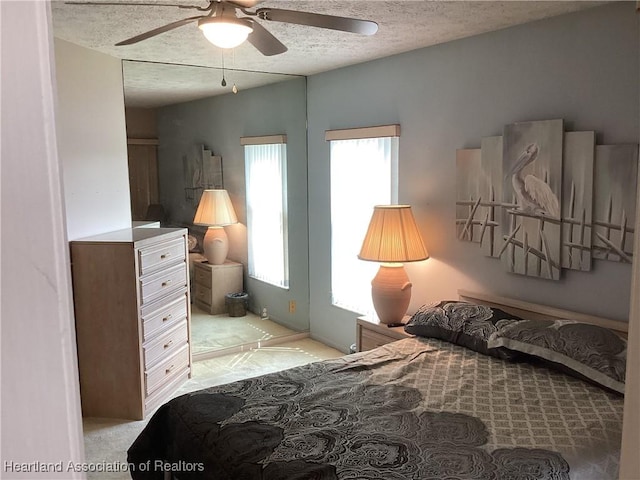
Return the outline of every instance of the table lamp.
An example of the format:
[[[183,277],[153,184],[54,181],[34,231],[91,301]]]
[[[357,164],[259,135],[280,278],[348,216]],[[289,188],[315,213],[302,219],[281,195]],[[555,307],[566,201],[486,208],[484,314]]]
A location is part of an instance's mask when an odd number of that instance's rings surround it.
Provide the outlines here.
[[[194,217],[193,223],[196,225],[203,225],[208,227],[203,243],[203,247],[204,255],[210,264],[219,265],[224,264],[227,256],[229,247],[227,235],[223,226],[237,223],[237,218],[227,191],[220,189],[212,189],[210,190],[204,190]]]
[[[382,262],[378,272],[372,281],[372,298],[375,311],[381,323],[388,324],[400,323],[408,308],[411,296],[411,284],[404,268],[403,262],[409,262],[425,260],[429,257],[409,205],[383,205],[375,207],[358,258],[362,260]]]

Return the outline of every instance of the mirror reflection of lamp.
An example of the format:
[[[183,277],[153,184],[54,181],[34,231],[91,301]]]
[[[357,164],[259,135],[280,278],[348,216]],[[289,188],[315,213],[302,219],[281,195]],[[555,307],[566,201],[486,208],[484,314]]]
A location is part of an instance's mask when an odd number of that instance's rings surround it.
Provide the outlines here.
[[[381,323],[388,324],[400,323],[408,308],[410,302],[412,285],[405,271],[403,262],[411,262],[425,260],[429,258],[428,254],[409,205],[383,205],[374,207],[374,211],[358,257],[362,260],[382,262],[378,272],[372,281],[372,299],[376,313]]]
[[[203,244],[204,255],[210,264],[219,265],[224,264],[229,250],[228,238],[224,228],[225,225],[229,225],[237,223],[237,218],[227,191],[219,189],[204,190],[194,217],[193,224],[208,226],[204,239]]]

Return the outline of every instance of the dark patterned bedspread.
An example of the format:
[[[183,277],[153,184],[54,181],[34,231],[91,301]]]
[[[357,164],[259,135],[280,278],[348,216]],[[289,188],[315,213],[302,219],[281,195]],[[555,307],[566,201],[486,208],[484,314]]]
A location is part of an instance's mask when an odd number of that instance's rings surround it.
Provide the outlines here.
[[[132,478],[162,478],[161,465],[181,480],[195,478],[226,479],[393,479],[552,480],[601,480],[617,478],[624,398],[563,374],[524,363],[507,362],[435,339],[410,338],[372,350],[195,392],[174,399],[160,408],[128,451]]]

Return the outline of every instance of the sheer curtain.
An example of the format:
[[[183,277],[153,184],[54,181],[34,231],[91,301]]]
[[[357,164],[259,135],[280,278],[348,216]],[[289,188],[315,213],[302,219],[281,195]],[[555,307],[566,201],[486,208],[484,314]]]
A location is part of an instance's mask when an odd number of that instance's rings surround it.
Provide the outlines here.
[[[330,144],[331,194],[331,280],[332,304],[362,314],[368,315],[374,312],[371,297],[371,282],[379,267],[378,263],[363,261],[357,258],[375,205],[394,203],[397,199],[394,184],[397,167],[398,137],[385,137],[348,140],[333,140]]]
[[[245,145],[245,166],[248,240],[248,271],[250,276],[268,283],[285,288],[289,287],[287,232],[286,144],[262,144],[260,145]]]

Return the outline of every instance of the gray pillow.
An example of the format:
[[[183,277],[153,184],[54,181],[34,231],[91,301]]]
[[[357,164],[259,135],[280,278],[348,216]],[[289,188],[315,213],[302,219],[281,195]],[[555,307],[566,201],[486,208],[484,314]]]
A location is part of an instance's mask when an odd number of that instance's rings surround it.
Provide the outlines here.
[[[505,348],[490,348],[487,344],[489,337],[500,328],[520,320],[521,318],[505,312],[500,309],[458,301],[443,301],[436,303],[423,305],[415,313],[405,327],[407,333],[419,336],[441,339],[465,347],[483,354],[509,360],[512,360],[522,355]]]
[[[503,327],[491,335],[487,346],[494,348],[501,347],[534,356],[542,360],[547,365],[620,393],[624,393],[626,362],[626,341],[610,330],[602,327],[568,320],[523,320]]]

